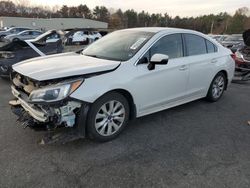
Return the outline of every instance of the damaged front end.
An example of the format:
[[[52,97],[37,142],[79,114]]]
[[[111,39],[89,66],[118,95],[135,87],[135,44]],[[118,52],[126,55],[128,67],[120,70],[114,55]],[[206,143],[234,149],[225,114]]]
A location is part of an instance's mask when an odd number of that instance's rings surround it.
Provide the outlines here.
[[[56,135],[56,139],[64,143],[68,141],[67,139],[74,140],[85,136],[84,120],[82,118],[80,123],[77,119],[78,113],[83,113],[88,109],[88,105],[82,102],[73,99],[68,96],[75,91],[81,85],[84,80],[80,78],[74,79],[70,79],[66,81],[61,82],[60,80],[44,81],[41,82],[33,80],[17,73],[12,73],[12,79],[13,85],[11,86],[12,94],[14,95],[15,99],[9,102],[12,108],[13,113],[15,113],[18,117],[18,121],[22,122],[24,127],[29,127],[36,130],[47,130],[50,134],[42,141],[48,143],[54,142],[53,138],[57,132],[58,128],[65,128],[63,134],[60,136]]]

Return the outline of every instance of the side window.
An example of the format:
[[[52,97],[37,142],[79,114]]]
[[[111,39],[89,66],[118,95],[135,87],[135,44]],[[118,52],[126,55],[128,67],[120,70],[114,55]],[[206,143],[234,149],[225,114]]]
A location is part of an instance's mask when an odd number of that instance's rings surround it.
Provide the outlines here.
[[[170,59],[175,58],[183,57],[183,50],[182,39],[181,34],[173,34],[165,36],[155,43],[150,50],[150,54],[151,58],[154,54],[160,53],[158,54],[163,54],[168,55]]]
[[[17,32],[16,29],[12,29],[11,31],[10,29],[10,33],[14,33]]]
[[[207,52],[206,46],[205,39],[199,36],[191,34],[184,34],[185,38],[186,46],[187,50],[187,54],[188,56],[197,55],[206,54]]]
[[[21,32],[27,29],[22,28],[18,28],[18,32]]]
[[[217,47],[211,42],[207,40],[206,39],[207,53],[212,53],[217,52]]]
[[[35,31],[34,32],[33,30],[32,35],[40,35],[42,33]]]
[[[23,32],[22,35],[24,36],[29,35],[29,32]]]

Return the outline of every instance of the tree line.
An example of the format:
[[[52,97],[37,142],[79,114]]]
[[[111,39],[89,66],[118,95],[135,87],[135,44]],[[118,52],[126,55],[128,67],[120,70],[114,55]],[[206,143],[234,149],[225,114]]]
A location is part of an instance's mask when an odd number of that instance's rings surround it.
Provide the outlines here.
[[[249,8],[245,7],[239,8],[232,16],[226,12],[222,12],[218,14],[212,14],[193,17],[180,17],[178,16],[172,17],[167,13],[163,14],[155,13],[151,14],[144,11],[138,12],[132,9],[124,11],[120,9],[116,10],[108,9],[104,6],[96,6],[92,11],[87,5],[71,6],[64,5],[61,7],[56,6],[54,7],[30,6],[28,0],[17,0],[16,4],[11,1],[0,1],[0,16],[13,16],[20,17],[43,18],[81,18],[92,19],[109,23],[109,29],[119,29],[137,27],[173,27],[191,29],[199,31],[204,33],[225,34],[241,33],[245,30],[250,28],[250,19]]]

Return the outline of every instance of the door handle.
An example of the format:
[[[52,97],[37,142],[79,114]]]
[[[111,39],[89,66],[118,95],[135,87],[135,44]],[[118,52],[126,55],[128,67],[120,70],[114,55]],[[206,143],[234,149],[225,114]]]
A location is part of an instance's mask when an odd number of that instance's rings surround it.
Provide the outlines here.
[[[218,62],[217,59],[213,59],[212,58],[211,63],[217,63]]]
[[[188,68],[188,66],[187,65],[183,65],[178,69],[181,71],[187,70]]]

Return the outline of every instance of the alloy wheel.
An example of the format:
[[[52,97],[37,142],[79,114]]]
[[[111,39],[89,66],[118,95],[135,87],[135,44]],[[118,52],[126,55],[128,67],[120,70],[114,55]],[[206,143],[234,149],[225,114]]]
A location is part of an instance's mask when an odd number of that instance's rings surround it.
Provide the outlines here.
[[[110,136],[117,132],[121,127],[124,122],[125,118],[125,108],[122,103],[118,102],[120,101],[113,100],[111,101],[110,101],[101,106],[101,107],[98,111],[95,118],[95,126],[96,130],[100,135],[105,136]]]
[[[212,94],[215,99],[219,98],[222,94],[224,89],[225,85],[224,77],[222,76],[218,76],[215,80],[212,87]]]

